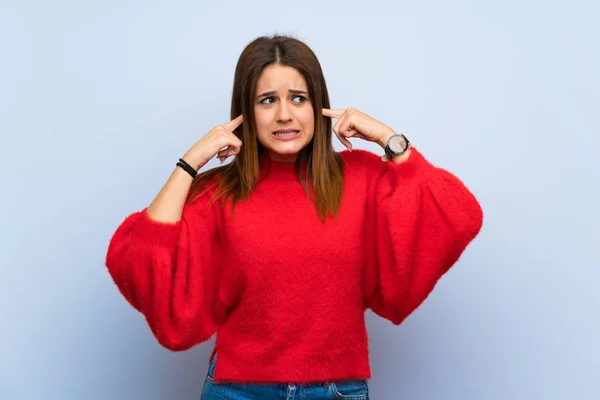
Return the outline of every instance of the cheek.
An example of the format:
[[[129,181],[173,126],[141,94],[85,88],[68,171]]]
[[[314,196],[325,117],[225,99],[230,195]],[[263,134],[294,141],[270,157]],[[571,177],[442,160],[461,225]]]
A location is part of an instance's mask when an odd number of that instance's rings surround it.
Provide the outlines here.
[[[273,119],[272,113],[267,110],[258,108],[255,108],[254,113],[254,115],[257,127],[259,131],[259,132],[263,130],[267,129],[271,126]]]
[[[314,129],[314,118],[313,111],[312,107],[305,107],[307,108],[303,109],[301,113],[299,113],[297,117],[305,129],[309,129],[311,131],[315,130]]]

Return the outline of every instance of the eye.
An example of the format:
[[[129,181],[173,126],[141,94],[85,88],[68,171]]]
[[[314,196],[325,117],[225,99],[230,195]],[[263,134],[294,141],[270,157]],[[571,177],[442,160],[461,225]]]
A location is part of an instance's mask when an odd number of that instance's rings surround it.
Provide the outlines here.
[[[274,102],[274,98],[272,97],[267,97],[259,102],[261,103],[259,104],[272,104]]]
[[[298,96],[300,95],[292,97],[292,101],[295,103],[304,103],[307,99],[303,96]]]

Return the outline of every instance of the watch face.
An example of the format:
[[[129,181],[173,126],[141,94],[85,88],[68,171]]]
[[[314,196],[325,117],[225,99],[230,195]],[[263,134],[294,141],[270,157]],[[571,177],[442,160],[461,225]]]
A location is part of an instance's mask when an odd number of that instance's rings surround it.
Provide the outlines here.
[[[397,135],[399,136],[394,136],[390,139],[389,144],[390,149],[394,152],[396,153],[400,153],[405,151],[407,147],[407,142],[406,138],[402,135]]]

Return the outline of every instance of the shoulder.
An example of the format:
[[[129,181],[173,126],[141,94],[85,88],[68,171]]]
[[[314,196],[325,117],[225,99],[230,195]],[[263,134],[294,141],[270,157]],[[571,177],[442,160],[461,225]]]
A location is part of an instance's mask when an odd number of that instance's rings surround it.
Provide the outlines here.
[[[381,156],[376,154],[371,151],[363,149],[353,149],[352,151],[344,150],[339,153],[347,162],[357,164],[355,163],[363,164],[368,163],[372,163],[376,160],[381,161]]]
[[[344,166],[347,173],[354,174],[366,174],[368,175],[380,173],[384,170],[386,163],[382,161],[381,156],[371,151],[362,149],[355,149],[351,151],[345,150],[339,153],[342,157],[344,161]]]
[[[383,153],[377,154],[371,151],[363,149],[355,149],[351,151],[345,150],[338,153],[351,165],[358,165],[374,167],[378,166],[399,165],[405,164],[405,163],[396,164],[392,162],[386,162],[382,161]],[[413,163],[428,164],[429,163],[415,146],[410,147],[411,154],[406,165]]]
[[[190,209],[203,208],[205,209],[213,207],[216,199],[215,195],[216,195],[221,183],[223,176],[223,171],[221,170],[214,169],[205,172],[197,176],[191,186],[187,196],[186,207]]]

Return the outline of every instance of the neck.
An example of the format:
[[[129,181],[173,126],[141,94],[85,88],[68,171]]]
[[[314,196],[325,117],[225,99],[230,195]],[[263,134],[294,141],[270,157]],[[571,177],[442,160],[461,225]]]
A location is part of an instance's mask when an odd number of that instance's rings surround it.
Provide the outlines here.
[[[259,160],[260,168],[260,172],[261,176],[281,177],[294,179],[297,177],[295,169],[295,159],[290,161],[290,159],[283,160],[279,158],[272,159],[268,153],[265,153],[260,156]]]
[[[297,154],[287,155],[282,155],[268,151],[267,152],[267,153],[271,160],[278,163],[293,163],[295,162],[297,158]]]

